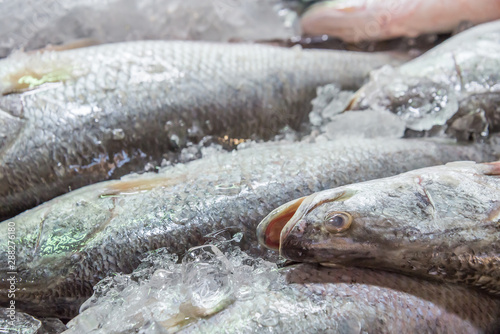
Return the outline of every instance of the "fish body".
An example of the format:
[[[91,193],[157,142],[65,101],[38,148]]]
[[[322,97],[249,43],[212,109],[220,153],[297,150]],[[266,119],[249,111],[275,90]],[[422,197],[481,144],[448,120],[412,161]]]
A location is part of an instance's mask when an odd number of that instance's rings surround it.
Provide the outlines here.
[[[472,24],[477,24],[495,20],[500,18],[500,3],[496,0],[488,0],[479,2],[472,0],[462,0],[458,1],[448,0],[441,1],[425,0],[412,1],[408,0],[338,0],[334,1],[324,1],[312,6],[301,18],[301,24],[303,32],[310,35],[327,35],[337,37],[349,42],[374,41],[399,37],[416,37],[422,34],[451,32],[465,22]]]
[[[387,272],[356,268],[328,268],[302,264],[278,270],[274,263],[248,258],[224,254],[218,256],[219,266],[197,260],[198,271],[179,272],[182,264],[171,265],[166,269],[156,269],[149,280],[142,278],[140,271],[133,278],[120,276],[114,278],[115,282],[103,282],[104,287],[91,298],[78,316],[69,322],[67,334],[92,332],[96,334],[113,333],[130,333],[140,329],[146,332],[175,333],[299,333],[417,333],[492,333],[498,329],[498,318],[500,314],[500,300],[480,292],[451,284],[441,284]],[[203,295],[199,296],[200,283],[187,282],[177,277],[188,277],[187,272],[196,277],[202,275]],[[228,273],[225,266],[220,266],[223,262],[232,267]]]
[[[500,66],[500,20],[477,26],[453,37],[419,57],[395,69],[385,68],[373,74],[368,83],[357,92],[348,109],[354,110],[358,109],[379,108],[390,110],[406,121],[408,128],[417,131],[429,130],[434,126],[441,126],[448,124],[457,134],[460,139],[468,140],[471,135],[478,137],[485,136],[490,132],[499,131],[500,125],[497,108],[500,90],[498,70]],[[464,117],[472,124],[464,127],[459,124]],[[474,126],[475,118],[479,124]]]
[[[65,194],[0,224],[0,274],[1,305],[7,304],[8,273],[8,227],[15,227],[16,262],[18,275],[16,306],[35,315],[69,317],[74,315],[78,307],[92,292],[92,286],[107,275],[116,272],[130,273],[139,263],[139,256],[146,251],[164,247],[171,253],[181,254],[189,248],[204,243],[204,236],[221,229],[234,227],[243,231],[246,237],[242,242],[252,254],[264,256],[255,237],[256,224],[271,210],[293,199],[337,186],[392,175],[417,168],[458,160],[490,161],[496,157],[488,153],[489,145],[464,146],[448,142],[417,140],[391,140],[385,138],[365,140],[352,139],[312,144],[302,143],[256,145],[230,153],[214,153],[199,160],[166,168],[158,173],[148,173],[95,184]]]
[[[216,333],[214,325],[218,323],[231,323],[240,317],[243,324],[255,328],[252,332],[257,333],[262,332],[262,326],[255,320],[249,323],[248,318],[257,311],[265,316],[265,309],[278,310],[274,327],[278,333],[302,332],[307,333],[330,332],[349,333],[353,332],[386,333],[411,333],[420,332],[443,333],[458,333],[493,332],[499,329],[498,319],[500,303],[497,299],[469,289],[450,284],[438,284],[391,273],[357,268],[321,268],[305,264],[287,270],[287,282],[292,284],[287,288],[274,294],[262,296],[260,302],[247,308],[242,307],[233,312],[222,312],[180,333]],[[243,325],[242,331],[234,330],[233,333],[245,333]]]
[[[288,213],[289,220],[280,223],[282,227],[270,235],[280,240],[271,240],[273,245],[279,243],[280,255],[296,261],[315,262],[334,265],[358,266],[393,271],[434,280],[465,284],[474,287],[478,287],[498,296],[500,292],[500,247],[498,241],[500,237],[499,221],[500,215],[500,162],[477,164],[473,162],[453,162],[445,165],[419,169],[392,177],[344,186],[318,193],[292,202],[276,211]],[[261,224],[260,230],[266,230],[265,226],[271,226],[267,217]],[[275,221],[279,221],[281,213],[269,215]],[[265,236],[260,239],[265,242]]]
[[[308,105],[315,94],[316,87],[332,81],[345,86],[360,86],[370,70],[392,60],[388,54],[369,55],[345,52],[313,51],[246,44],[227,44],[184,42],[148,41],[111,44],[64,51],[14,55],[0,62],[0,115],[0,217],[6,218],[70,190],[111,177],[117,178],[131,171],[141,171],[149,161],[158,166],[165,157],[169,158],[190,142],[196,142],[207,136],[223,137],[231,139],[268,138],[286,126],[297,128],[307,115]]]

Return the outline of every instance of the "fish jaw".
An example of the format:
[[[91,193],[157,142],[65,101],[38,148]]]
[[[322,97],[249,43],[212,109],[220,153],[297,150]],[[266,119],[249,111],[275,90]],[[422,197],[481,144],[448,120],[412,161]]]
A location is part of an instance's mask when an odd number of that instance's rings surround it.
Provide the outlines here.
[[[361,245],[355,242],[350,238],[337,238],[334,245],[327,241],[313,240],[303,240],[295,234],[288,234],[280,244],[280,255],[288,260],[301,262],[318,263],[331,267],[336,266],[363,266],[363,263],[374,260],[380,257],[385,257],[379,248],[378,252],[375,246],[368,243]]]
[[[291,201],[279,207],[274,210],[260,222],[257,228],[257,237],[260,244],[265,247],[271,250],[279,250],[281,234],[285,227],[295,214],[298,208],[306,197],[302,197]]]

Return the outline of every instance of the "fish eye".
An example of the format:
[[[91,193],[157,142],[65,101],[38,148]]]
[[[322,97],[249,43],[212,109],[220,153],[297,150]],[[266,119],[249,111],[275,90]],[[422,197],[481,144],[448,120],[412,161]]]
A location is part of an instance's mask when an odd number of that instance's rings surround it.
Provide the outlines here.
[[[351,215],[345,212],[333,212],[328,214],[323,222],[323,224],[327,231],[333,233],[339,233],[344,231],[348,229],[351,224],[353,219]]]

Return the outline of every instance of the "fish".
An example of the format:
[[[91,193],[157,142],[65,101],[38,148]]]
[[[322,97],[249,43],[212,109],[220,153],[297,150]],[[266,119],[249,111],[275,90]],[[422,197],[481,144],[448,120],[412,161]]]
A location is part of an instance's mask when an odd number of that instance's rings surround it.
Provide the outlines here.
[[[194,0],[169,0],[168,2],[157,0],[145,2],[137,0],[111,0],[104,2],[97,2],[85,0],[44,0],[35,2],[28,0],[3,0],[0,4],[0,57],[5,57],[19,49],[27,51],[53,46],[65,45],[81,40],[90,40],[100,43],[111,43],[136,40],[199,40],[225,42],[237,40],[242,41],[289,39],[300,34],[297,14],[291,10],[281,0],[264,0],[257,3],[240,0],[209,0],[201,2]]]
[[[423,0],[414,1],[374,0],[335,0],[333,1],[322,1],[310,7],[301,17],[301,25],[303,33],[310,35],[326,35],[339,38],[347,42],[354,43],[365,41],[377,41],[401,37],[416,37],[423,34],[445,33],[454,31],[465,22],[469,24],[478,24],[500,19],[500,4],[495,0],[488,0],[480,2],[469,0],[454,1],[450,0],[441,1]]]
[[[260,243],[279,251],[282,256],[294,261],[323,263],[325,265],[354,266],[391,271],[432,280],[462,284],[483,290],[494,295],[500,295],[500,246],[498,246],[500,213],[500,162],[482,163],[461,161],[410,171],[396,176],[338,187],[294,200],[276,209],[261,222],[258,228]]]
[[[0,217],[7,218],[61,194],[88,184],[142,170],[149,162],[157,167],[164,158],[175,159],[175,152],[208,136],[239,142],[252,138],[268,139],[286,126],[297,129],[306,117],[317,86],[333,81],[343,86],[360,86],[371,70],[399,58],[389,54],[368,54],[332,51],[292,49],[250,44],[225,44],[177,41],[139,41],[95,46],[62,51],[54,51],[15,55],[0,61],[0,142]]]
[[[498,320],[500,305],[498,299],[458,286],[437,284],[405,276],[391,273],[355,268],[321,268],[303,264],[287,272],[288,287],[280,291],[273,291],[245,301],[237,301],[225,310],[206,319],[199,319],[196,323],[181,330],[177,333],[220,333],[220,324],[224,324],[224,331],[228,333],[261,333],[267,330],[276,333],[317,333],[321,332],[344,333],[414,333],[418,332],[439,333],[492,333],[498,330]]]
[[[492,333],[499,328],[500,300],[475,290],[456,285],[437,283],[388,272],[357,268],[329,268],[306,264],[299,264],[279,269],[275,263],[252,258],[241,251],[227,252],[209,245],[193,250],[179,263],[172,263],[172,257],[156,257],[156,265],[136,270],[132,275],[119,275],[101,282],[95,294],[82,306],[80,314],[69,322],[66,334],[87,333],[130,333],[136,331],[170,333],[326,333],[413,333],[417,332],[436,333]]]
[[[422,55],[396,68],[386,67],[379,71],[374,71],[366,84],[357,91],[346,110],[382,109],[389,110],[398,115],[406,122],[407,128],[416,131],[428,131],[435,127],[444,127],[447,132],[463,141],[476,138],[484,138],[490,133],[499,131],[500,125],[497,108],[500,91],[500,78],[498,73],[500,49],[500,20],[480,25],[456,35]],[[458,124],[465,121],[466,125]]]
[[[274,252],[259,247],[255,233],[256,226],[271,210],[293,199],[337,186],[396,174],[421,167],[437,165],[456,160],[491,161],[498,159],[492,146],[487,144],[461,145],[453,141],[414,139],[372,139],[360,140],[350,138],[333,142],[311,143],[307,142],[242,144],[233,152],[207,152],[203,158],[186,163],[167,167],[155,173],[137,174],[84,187],[56,198],[0,224],[0,306],[7,304],[8,274],[12,270],[8,261],[9,249],[15,248],[15,267],[17,276],[16,308],[36,316],[54,316],[68,319],[75,315],[80,304],[92,294],[92,287],[107,275],[114,273],[130,273],[139,263],[139,254],[163,247],[173,254],[183,254],[187,249],[204,243],[204,236],[218,230],[234,227],[241,229],[246,237],[241,241],[244,249],[255,256],[274,256]]]

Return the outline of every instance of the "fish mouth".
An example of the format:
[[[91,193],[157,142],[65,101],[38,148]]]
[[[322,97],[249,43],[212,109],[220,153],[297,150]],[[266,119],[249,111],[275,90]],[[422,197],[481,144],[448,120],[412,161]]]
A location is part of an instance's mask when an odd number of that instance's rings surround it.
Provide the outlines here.
[[[280,247],[280,241],[287,235],[283,235],[284,232],[288,233],[295,224],[293,217],[295,216],[298,209],[306,198],[305,196],[291,201],[277,208],[267,215],[259,224],[257,228],[257,237],[260,244],[268,249],[278,251]]]
[[[342,191],[336,190],[333,194],[331,190],[320,192],[293,200],[277,208],[267,215],[259,224],[257,228],[257,239],[262,246],[271,250],[282,251],[283,242],[297,224],[304,222],[303,217],[316,206],[329,202],[338,201],[344,201],[352,197],[357,192],[349,189],[343,189]],[[304,239],[302,242],[306,242]]]

